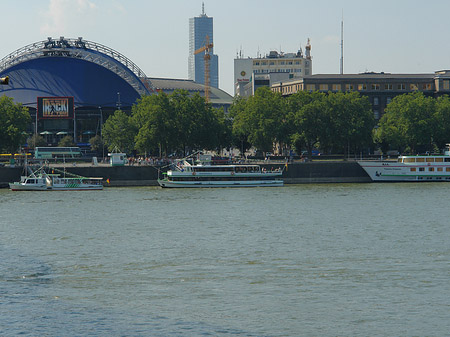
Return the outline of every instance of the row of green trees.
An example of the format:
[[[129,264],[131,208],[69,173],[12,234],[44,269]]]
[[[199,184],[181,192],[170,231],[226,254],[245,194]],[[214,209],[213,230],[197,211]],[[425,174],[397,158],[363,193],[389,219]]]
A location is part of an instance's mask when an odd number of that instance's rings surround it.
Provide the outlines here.
[[[450,140],[450,98],[446,96],[437,98],[427,97],[420,92],[396,96],[387,107],[384,115],[376,126],[368,98],[356,92],[338,93],[300,92],[285,98],[267,88],[260,88],[249,98],[236,97],[227,115],[220,109],[215,109],[197,94],[190,96],[187,91],[176,91],[170,95],[163,93],[142,97],[132,108],[131,114],[118,110],[105,122],[103,129],[104,142],[110,150],[119,149],[127,152],[150,153],[154,155],[167,155],[174,152],[180,154],[199,149],[218,150],[234,146],[244,151],[252,147],[265,152],[272,152],[275,144],[282,149],[307,150],[310,155],[315,147],[329,153],[358,153],[361,149],[381,147],[383,151],[396,149],[402,152],[433,151],[443,148]],[[15,104],[11,98],[4,96],[0,98],[0,151],[13,153],[25,142],[30,120],[28,109],[19,104]],[[97,143],[103,143],[100,138]]]
[[[231,108],[231,115],[233,119],[233,131],[234,139],[240,139],[242,144],[252,145],[263,151],[272,151],[273,143],[278,143],[281,148],[292,148],[299,152],[306,148],[310,155],[314,147],[318,147],[327,152],[346,153],[350,150],[357,151],[371,144],[372,130],[375,124],[369,101],[366,97],[361,97],[358,92],[341,93],[299,92],[284,99],[279,93],[274,93],[268,88],[261,88],[256,91],[255,95],[248,98],[237,98]]]
[[[128,153],[135,150],[139,153],[148,153],[166,155],[175,152],[183,154],[188,150],[203,149],[213,150],[222,148],[230,145],[231,133],[230,119],[226,117],[222,109],[213,109],[210,104],[205,104],[205,100],[198,94],[192,96],[186,91],[176,91],[170,95],[163,93],[157,95],[145,96],[138,100],[132,108],[132,112],[129,117],[125,112],[118,110],[105,122],[103,129],[104,140],[110,150],[119,149]]]
[[[264,152],[272,152],[275,143],[282,149],[294,148],[298,152],[305,148],[311,153],[314,147],[320,146],[323,150],[341,153],[358,150],[371,144],[374,121],[369,100],[355,92],[333,94],[301,92],[286,98],[268,88],[259,88],[253,96],[248,98],[236,97],[227,116],[222,110],[214,109],[197,94],[190,97],[187,91],[176,91],[170,95],[162,93],[141,98],[133,107],[130,117],[124,111],[117,111],[106,122],[103,129],[104,139],[110,150],[116,148],[128,152],[135,150],[140,153],[168,154],[173,152],[184,153],[188,150],[202,149],[217,150],[234,146],[243,152],[252,146]]]

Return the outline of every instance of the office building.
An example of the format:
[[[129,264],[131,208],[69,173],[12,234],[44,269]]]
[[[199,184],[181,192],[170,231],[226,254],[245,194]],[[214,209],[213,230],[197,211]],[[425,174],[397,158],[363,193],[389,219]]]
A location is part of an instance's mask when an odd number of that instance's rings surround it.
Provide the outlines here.
[[[311,47],[309,38],[303,55],[302,48],[296,53],[279,53],[276,51],[270,51],[270,53],[264,56],[255,58],[246,58],[240,53],[234,61],[234,94],[246,97],[253,95],[256,89],[261,86],[271,86],[275,83],[282,81],[289,81],[298,79],[312,74],[312,68]]]
[[[200,16],[189,19],[189,47],[188,70],[188,78],[198,83],[205,84],[205,63],[204,59],[205,53],[203,52],[195,54],[196,51],[209,43],[214,45],[213,33],[213,18],[205,15],[204,4],[202,6],[202,13]],[[214,54],[214,46],[210,50],[209,70],[210,76],[210,86],[213,87],[218,88],[219,83],[218,68],[218,56]]]
[[[306,76],[301,79],[275,83],[271,87],[273,91],[282,93],[283,96],[288,96],[300,91],[319,91],[323,92],[358,91],[363,95],[368,97],[371,104],[375,119],[378,120],[382,117],[387,106],[395,96],[419,91],[423,92],[426,96],[436,97],[450,94],[450,70],[442,70],[434,73],[420,74],[406,74],[376,73],[372,72],[356,74],[321,74]]]

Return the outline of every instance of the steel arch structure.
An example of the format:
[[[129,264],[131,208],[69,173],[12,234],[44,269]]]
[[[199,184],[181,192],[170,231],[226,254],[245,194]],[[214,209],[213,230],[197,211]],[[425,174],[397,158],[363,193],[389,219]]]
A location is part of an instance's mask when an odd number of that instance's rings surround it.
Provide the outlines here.
[[[120,53],[108,47],[95,42],[84,40],[80,37],[77,39],[73,39],[61,37],[58,41],[49,37],[47,40],[36,42],[23,47],[13,52],[0,60],[0,74],[8,69],[21,63],[36,59],[47,57],[61,57],[78,59],[90,62],[98,65],[116,74],[127,82],[131,86],[142,96],[150,93],[153,89],[144,72],[135,64],[129,59]]]

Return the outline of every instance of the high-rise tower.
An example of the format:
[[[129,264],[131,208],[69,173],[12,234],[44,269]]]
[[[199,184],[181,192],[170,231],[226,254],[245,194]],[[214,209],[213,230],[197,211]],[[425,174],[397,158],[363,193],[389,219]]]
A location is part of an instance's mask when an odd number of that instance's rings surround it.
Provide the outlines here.
[[[194,52],[203,46],[207,43],[207,35],[209,39],[209,43],[213,44],[213,18],[205,15],[204,4],[202,4],[202,13],[200,16],[189,19],[189,47],[188,70],[188,78],[198,83],[205,84],[205,72],[204,55],[200,54],[194,55]],[[210,76],[210,86],[218,88],[219,79],[218,78],[218,56],[214,54],[214,50],[212,47],[211,52],[211,58],[209,62]]]

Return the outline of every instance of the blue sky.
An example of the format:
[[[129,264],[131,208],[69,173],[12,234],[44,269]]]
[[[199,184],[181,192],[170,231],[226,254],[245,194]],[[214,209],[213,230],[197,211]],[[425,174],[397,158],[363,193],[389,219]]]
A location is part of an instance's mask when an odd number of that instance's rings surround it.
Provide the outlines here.
[[[233,95],[233,60],[241,48],[245,56],[256,57],[258,50],[263,54],[273,50],[293,52],[306,45],[307,38],[311,39],[314,74],[339,73],[340,45],[340,28],[342,13],[344,18],[344,73],[355,73],[369,71],[399,73],[431,73],[438,70],[450,69],[450,19],[450,1],[442,0],[421,1],[415,0],[380,0],[376,1],[354,0],[318,0],[312,1],[290,0],[269,1],[261,0],[205,0],[205,13],[214,18],[214,36],[215,54],[219,55],[219,82],[222,89]],[[73,38],[79,37],[105,45],[122,53],[134,62],[150,77],[188,78],[188,19],[201,13],[202,0],[41,0],[0,0],[1,26],[0,58],[28,44],[45,39],[49,36],[56,38],[63,36]]]

